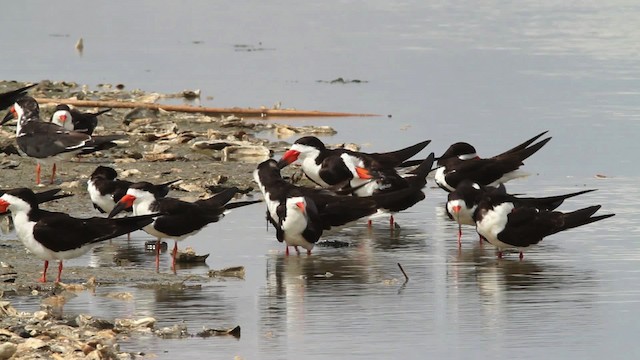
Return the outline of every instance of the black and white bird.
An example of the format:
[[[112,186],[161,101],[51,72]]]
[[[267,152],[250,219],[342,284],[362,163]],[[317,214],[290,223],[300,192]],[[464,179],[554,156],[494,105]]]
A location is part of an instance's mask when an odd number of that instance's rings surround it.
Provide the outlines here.
[[[306,248],[308,255],[322,235],[324,230],[343,225],[374,214],[380,207],[389,207],[396,197],[384,194],[365,197],[356,197],[345,195],[337,195],[327,189],[314,189],[293,185],[283,179],[277,161],[270,159],[259,164],[253,175],[255,180],[263,194],[267,209],[267,220],[276,228],[276,237],[279,242],[285,242],[286,246],[285,254],[289,255],[289,246],[294,246],[297,252],[299,246]],[[396,194],[403,196],[412,190],[402,190]]]
[[[514,248],[520,252],[519,257],[523,259],[523,250],[540,242],[545,237],[562,231],[605,219],[616,215],[612,214],[593,216],[602,206],[597,205],[565,213],[557,211],[541,210],[531,206],[517,206],[510,195],[492,193],[484,196],[480,201],[474,214],[476,229],[479,235],[498,248],[498,257],[502,257],[503,250]]]
[[[58,104],[49,121],[62,127],[66,130],[79,132],[92,135],[98,123],[98,116],[103,114],[112,110],[111,108],[105,109],[94,113],[90,112],[82,112],[71,108],[66,104]]]
[[[107,213],[111,212],[121,198],[126,195],[128,189],[134,183],[130,181],[117,179],[117,174],[116,170],[110,167],[99,165],[93,172],[87,182],[87,189],[95,209],[102,213]],[[181,180],[177,179],[162,184],[152,185],[155,187],[152,192],[160,197],[164,197],[171,191],[169,186]],[[127,209],[129,212],[133,209]]]
[[[51,182],[55,181],[56,161],[69,158],[78,154],[85,154],[115,146],[113,141],[124,138],[124,135],[92,136],[79,132],[66,130],[60,126],[53,123],[41,121],[39,107],[34,98],[26,96],[18,100],[12,107],[9,115],[15,116],[19,119],[16,131],[16,142],[21,153],[36,159],[37,163],[36,172],[36,184],[40,184],[41,163],[53,163]]]
[[[494,157],[488,158],[480,158],[475,154],[475,149],[467,151],[474,151],[472,154],[466,154],[465,156],[451,157],[447,157],[448,161],[441,157],[438,161],[440,166],[436,171],[435,176],[435,180],[438,186],[448,192],[455,190],[459,183],[464,180],[470,180],[482,186],[491,186],[495,187],[501,184],[516,178],[527,176],[526,172],[519,170],[525,160],[543,147],[552,137],[548,137],[530,146],[524,146],[520,145],[513,149]]]
[[[175,271],[175,265],[178,248],[177,242],[197,233],[207,225],[218,221],[223,218],[226,212],[232,209],[256,203],[261,201],[241,201],[230,203],[229,202],[239,190],[235,187],[229,188],[207,199],[199,200],[192,203],[174,198],[160,196],[166,194],[165,190],[147,182],[139,182],[131,185],[128,189],[125,196],[121,198],[109,214],[109,219],[127,208],[133,208],[133,215],[143,215],[157,213],[161,213],[154,221],[143,228],[144,231],[158,239],[156,243],[156,267],[159,267],[159,260],[160,240],[164,238],[174,239],[172,267]]]
[[[476,225],[473,216],[482,198],[486,196],[499,195],[513,203],[515,207],[530,207],[545,211],[555,210],[567,199],[590,192],[595,191],[595,189],[584,190],[562,195],[543,197],[524,197],[508,194],[503,184],[498,187],[481,186],[469,180],[465,180],[460,183],[456,189],[448,194],[447,202],[445,208],[448,217],[458,223],[458,246],[461,247],[461,238],[462,234],[461,225]]]
[[[300,161],[303,172],[310,180],[319,185],[326,188],[340,186],[352,179],[353,175],[345,161],[343,154],[364,162],[365,168],[374,167],[378,169],[385,169],[399,167],[407,160],[417,154],[429,144],[430,140],[424,141],[409,147],[395,151],[383,153],[368,153],[351,151],[346,149],[329,149],[319,138],[312,136],[305,136],[295,141],[289,150],[285,152],[277,166],[282,168],[296,161]]]
[[[0,111],[8,108],[16,102],[17,100],[26,95],[28,89],[29,89],[39,84],[35,84],[29,85],[21,88],[3,93],[0,94]],[[3,119],[0,123],[0,125],[4,124],[4,123],[12,118],[7,116],[7,120]]]
[[[114,219],[108,219],[96,217],[85,219],[75,218],[65,213],[42,210],[38,206],[38,199],[31,189],[19,188],[6,191],[0,198],[0,212],[10,211],[18,238],[31,253],[44,260],[44,270],[40,282],[46,282],[46,273],[50,260],[58,260],[59,264],[56,282],[60,282],[63,265],[63,260],[79,257],[89,251],[96,243],[116,237],[139,229],[151,223],[155,214],[136,217],[130,217]]]
[[[368,166],[362,161],[351,157],[351,155],[343,154],[342,156],[353,175],[348,188],[353,195],[361,197],[385,194],[389,195],[384,207],[379,209],[379,212],[390,214],[390,225],[394,226],[394,218],[393,214],[407,209],[426,198],[422,190],[427,184],[427,176],[432,169],[435,157],[433,152],[428,157],[421,161],[418,167],[402,174],[398,173],[395,168],[377,169]]]

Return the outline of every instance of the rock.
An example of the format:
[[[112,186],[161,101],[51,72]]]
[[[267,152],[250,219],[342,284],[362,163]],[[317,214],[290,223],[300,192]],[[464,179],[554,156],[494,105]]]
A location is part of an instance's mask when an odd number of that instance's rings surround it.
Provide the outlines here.
[[[3,360],[11,358],[16,352],[18,347],[16,344],[10,342],[6,342],[1,344],[0,345],[0,360]]]
[[[147,317],[135,320],[131,319],[115,319],[115,327],[122,329],[122,328],[127,329],[139,330],[151,328],[155,327],[156,319],[152,317]]]
[[[209,254],[197,255],[191,247],[187,247],[184,251],[180,251],[177,253],[176,260],[177,263],[204,263],[209,256]]]
[[[240,338],[241,333],[241,329],[239,325],[235,327],[228,329],[204,329],[200,332],[195,335],[204,338],[214,336],[225,336],[229,335],[234,337],[236,338]]]
[[[44,320],[48,318],[49,317],[49,313],[46,311],[44,311],[40,310],[42,311],[37,311],[33,313],[33,318],[39,320]]]
[[[187,326],[183,323],[179,324],[176,324],[170,327],[166,327],[156,331],[155,334],[160,337],[165,338],[181,338],[190,336],[187,331]]]
[[[12,306],[10,302],[6,301],[0,301],[0,317],[3,317],[8,316],[12,317],[17,315],[17,313],[16,309]]]
[[[15,283],[17,277],[17,273],[15,272],[9,272],[1,274],[0,275],[0,282],[7,283]]]
[[[205,191],[204,187],[201,186],[196,184],[190,183],[185,183],[183,182],[176,185],[178,189],[183,191],[190,192],[203,192]]]
[[[165,152],[171,148],[171,146],[169,145],[154,144],[154,145],[151,151],[147,152],[147,154],[160,154]]]
[[[140,108],[136,108],[124,115],[124,124],[129,125],[134,120],[149,118],[157,118],[159,115],[159,111],[154,109]]]
[[[46,342],[40,339],[36,338],[28,338],[30,339],[26,339],[23,343],[18,346],[20,347],[18,348],[23,347],[27,349],[40,349],[46,346],[47,346]]]
[[[142,172],[140,170],[136,169],[127,169],[129,170],[125,170],[120,173],[119,178],[125,178],[129,177],[133,175],[138,175]]]
[[[230,267],[218,270],[211,270],[208,272],[208,276],[211,277],[236,277],[242,279],[244,279],[245,275],[245,270],[244,266],[233,266],[235,267]]]
[[[222,160],[227,161],[232,160],[248,162],[259,163],[266,160],[270,158],[273,154],[271,150],[264,146],[258,145],[234,145],[223,148],[222,154],[223,152]]]
[[[143,155],[143,159],[147,161],[153,162],[160,161],[174,161],[178,159],[178,156],[174,154],[170,153],[155,154],[153,153],[144,153]]]
[[[127,292],[122,292],[116,293],[118,292],[114,292],[112,293],[108,293],[103,296],[113,299],[128,301],[133,300],[133,296],[131,293]]]
[[[84,185],[83,183],[81,186],[81,182],[77,180],[73,181],[70,181],[61,183],[59,186],[62,188],[78,188]]]
[[[234,145],[234,143],[225,141],[211,140],[204,140],[200,141],[197,141],[192,144],[191,147],[194,150],[207,150],[220,151],[229,146]]]
[[[105,319],[96,318],[90,315],[86,314],[79,314],[75,319],[79,327],[89,327],[102,330],[105,329],[113,329],[115,324],[110,321]]]

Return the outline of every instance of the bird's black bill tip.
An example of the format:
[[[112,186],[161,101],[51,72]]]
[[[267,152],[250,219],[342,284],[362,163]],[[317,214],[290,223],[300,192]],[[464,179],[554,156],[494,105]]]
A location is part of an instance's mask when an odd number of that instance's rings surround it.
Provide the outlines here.
[[[108,215],[108,218],[111,218],[128,208],[127,204],[123,202],[118,202],[116,205]]]
[[[277,166],[278,169],[282,169],[288,166],[289,164],[289,162],[283,158],[278,161]]]
[[[7,122],[13,119],[14,118],[14,114],[12,110],[10,109],[4,117],[0,122],[0,126],[5,124]]]

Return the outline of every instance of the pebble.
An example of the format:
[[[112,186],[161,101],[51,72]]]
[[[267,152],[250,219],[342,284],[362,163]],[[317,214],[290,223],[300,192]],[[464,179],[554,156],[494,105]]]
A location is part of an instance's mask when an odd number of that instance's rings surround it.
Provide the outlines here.
[[[18,347],[16,344],[10,342],[6,342],[2,344],[0,344],[0,360],[3,360],[11,358],[16,352]]]

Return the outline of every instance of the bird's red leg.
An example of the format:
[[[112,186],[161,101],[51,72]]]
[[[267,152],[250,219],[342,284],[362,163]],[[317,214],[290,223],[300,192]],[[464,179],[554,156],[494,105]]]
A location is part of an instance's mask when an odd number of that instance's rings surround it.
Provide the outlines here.
[[[519,254],[519,259],[522,260],[523,260],[524,256],[523,252],[521,250]]]
[[[372,221],[370,218],[368,221],[368,227],[371,228],[372,226]]]
[[[131,239],[131,233],[127,233],[127,241],[130,241]]]
[[[309,248],[307,251],[307,255],[310,256],[311,255],[311,251]]]
[[[52,173],[51,177],[50,184],[53,184],[55,179],[56,169],[56,165],[54,162],[52,169]]]
[[[502,251],[498,251],[497,253],[497,257],[500,259],[504,258],[503,257],[503,253]]]
[[[155,259],[156,265],[156,272],[159,272],[159,262],[160,250],[160,246],[161,242],[159,237],[156,242],[156,261]]]
[[[461,248],[461,238],[462,234],[461,227],[461,223],[458,223],[458,241],[457,239],[458,248]]]
[[[40,163],[37,163],[36,168],[36,185],[40,185],[41,181],[40,180],[41,167]]]
[[[58,269],[58,273],[56,281],[56,283],[60,283],[61,281],[61,275],[63,268],[63,261],[61,260],[60,259]]]
[[[172,268],[175,273],[175,269],[176,261],[178,247],[177,246],[177,241],[174,241],[174,247],[172,253]]]
[[[49,263],[48,260],[45,260],[44,263],[44,268],[42,276],[38,281],[44,283],[46,283],[46,275]]]
[[[288,256],[289,256],[289,246],[287,245],[285,245],[285,250],[286,248],[285,255]]]
[[[392,228],[394,227],[394,223],[395,221],[393,215],[391,215],[390,218],[390,227]]]

